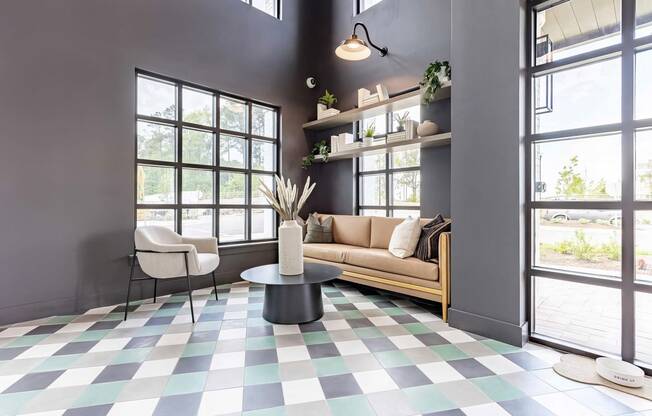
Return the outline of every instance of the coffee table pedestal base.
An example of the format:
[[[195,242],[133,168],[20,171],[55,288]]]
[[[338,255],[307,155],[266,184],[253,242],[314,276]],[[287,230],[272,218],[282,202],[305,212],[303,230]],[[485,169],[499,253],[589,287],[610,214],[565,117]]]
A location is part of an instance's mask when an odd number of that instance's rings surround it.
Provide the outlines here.
[[[323,307],[321,287],[321,283],[314,283],[312,284],[284,285],[265,285],[265,292],[263,314],[263,318],[269,322],[280,324],[297,324],[315,321],[321,318],[324,312]]]

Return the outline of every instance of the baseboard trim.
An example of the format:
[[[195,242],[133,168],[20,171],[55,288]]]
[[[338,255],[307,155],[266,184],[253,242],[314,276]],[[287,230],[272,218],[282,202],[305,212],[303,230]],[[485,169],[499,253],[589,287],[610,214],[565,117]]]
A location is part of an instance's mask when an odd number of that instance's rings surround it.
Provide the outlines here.
[[[448,310],[448,321],[450,326],[459,329],[471,332],[513,345],[520,347],[524,345],[528,339],[528,324],[527,320],[523,325],[518,325],[502,321],[454,308]]]

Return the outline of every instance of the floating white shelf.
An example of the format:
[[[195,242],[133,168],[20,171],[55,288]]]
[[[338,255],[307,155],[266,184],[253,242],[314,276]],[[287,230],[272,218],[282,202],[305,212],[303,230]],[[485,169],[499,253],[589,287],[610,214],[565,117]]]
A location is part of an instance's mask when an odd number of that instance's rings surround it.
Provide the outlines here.
[[[335,153],[330,153],[328,160],[330,161],[346,159],[351,159],[365,155],[382,154],[390,152],[395,149],[400,150],[405,150],[415,148],[422,148],[444,146],[451,144],[451,132],[402,141],[386,143],[376,145],[361,147],[344,151]],[[323,157],[319,156],[315,157],[314,163],[319,163],[324,162]]]
[[[397,112],[420,104],[422,97],[420,89],[411,92],[399,95],[379,103],[374,104],[360,108],[355,108],[324,119],[316,120],[303,124],[303,128],[307,130],[323,130],[349,124],[364,119],[378,116],[390,112]],[[451,86],[441,88],[437,92],[434,101],[442,100],[451,97]]]

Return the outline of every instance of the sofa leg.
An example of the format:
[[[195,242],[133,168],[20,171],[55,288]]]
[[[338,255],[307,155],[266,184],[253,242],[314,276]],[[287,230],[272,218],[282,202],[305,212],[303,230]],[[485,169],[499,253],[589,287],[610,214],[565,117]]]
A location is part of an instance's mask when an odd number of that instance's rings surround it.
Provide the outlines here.
[[[442,318],[443,322],[447,322],[448,308],[447,302],[442,302]]]
[[[215,294],[215,300],[218,301],[218,296],[217,292],[216,283],[215,275],[214,271],[210,274],[212,274],[212,278]]]
[[[186,252],[184,256],[185,261],[186,273],[188,292],[190,303],[191,315],[193,325],[195,323],[194,312],[193,302],[192,295],[192,291],[188,266],[188,255]]]
[[[136,258],[136,254],[134,251],[134,257],[133,255],[130,271],[126,301],[125,306],[124,320],[126,321],[128,312],[131,284],[132,283],[135,264]]]

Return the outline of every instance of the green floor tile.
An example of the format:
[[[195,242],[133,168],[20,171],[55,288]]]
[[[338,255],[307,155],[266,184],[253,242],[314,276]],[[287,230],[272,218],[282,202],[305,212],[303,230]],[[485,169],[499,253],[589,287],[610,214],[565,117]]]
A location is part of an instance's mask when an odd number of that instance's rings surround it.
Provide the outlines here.
[[[316,332],[312,332],[304,333],[303,338],[306,345],[321,344],[332,342],[331,338],[326,331],[318,331]]]
[[[106,404],[115,402],[119,394],[123,389],[127,383],[127,381],[119,381],[117,382],[104,383],[96,384],[92,384],[87,387],[78,399],[74,402],[73,407],[86,407]]]
[[[365,396],[352,396],[350,397],[346,397],[328,400],[328,404],[331,410],[332,416],[349,416],[353,415],[358,416],[374,416],[376,415]]]
[[[259,310],[263,309],[263,303],[251,303],[247,305],[247,310]]]
[[[434,331],[421,323],[408,323],[410,324],[405,324],[402,326],[406,329],[411,333],[415,335],[420,334],[428,333],[432,333]]]
[[[124,318],[124,314],[121,312],[117,312],[113,313],[110,313],[106,315],[102,318],[102,321],[108,321],[123,320]]]
[[[279,365],[275,363],[273,364],[269,364],[247,367],[245,369],[244,385],[248,385],[260,384],[275,383],[280,382]]]
[[[212,306],[207,306],[202,309],[202,313],[210,313],[208,314],[223,312],[224,308],[222,305],[210,305]]]
[[[138,336],[140,337],[144,336],[157,335],[161,335],[167,331],[168,327],[167,325],[156,325],[154,326],[148,326],[140,328],[138,328]]]
[[[57,316],[50,318],[47,322],[48,325],[55,324],[67,324],[71,322],[79,317],[78,315],[65,315],[61,316]]]
[[[313,367],[315,368],[318,377],[349,373],[350,371],[342,357],[331,357],[327,358],[323,358],[317,359],[312,360]]]
[[[42,341],[50,335],[48,334],[44,335],[27,335],[19,337],[15,339],[11,342],[5,346],[5,348],[14,347],[26,347],[33,346],[37,344]]]
[[[424,386],[415,387],[404,389],[402,390],[407,397],[408,401],[413,408],[420,413],[430,413],[448,410],[458,407],[449,400],[439,391],[433,385],[426,385]]]
[[[498,341],[490,339],[487,339],[480,341],[483,344],[500,354],[502,354],[520,351],[521,349],[517,347]]]
[[[468,355],[463,352],[453,345],[447,344],[439,345],[429,347],[433,351],[439,355],[443,360],[448,361],[461,359],[468,358]]]
[[[392,307],[394,308],[382,308],[382,311],[386,313],[386,314],[390,316],[401,315],[405,314],[405,313],[402,309],[397,307]]]
[[[377,360],[386,368],[396,367],[400,366],[413,365],[412,361],[401,351],[386,351],[374,353]]]
[[[340,311],[341,315],[346,319],[357,319],[366,317],[359,311],[357,310],[347,310],[345,311]]]
[[[82,333],[76,338],[74,340],[75,342],[86,341],[98,341],[105,337],[110,331],[111,330],[93,330],[91,331],[86,331]]]
[[[73,355],[54,356],[48,358],[32,370],[29,372],[42,372],[49,371],[66,370],[70,368],[83,354],[77,354]]]
[[[493,400],[497,402],[517,399],[524,395],[522,392],[507,382],[503,380],[498,376],[491,376],[487,377],[483,377],[470,380],[483,391],[488,396]]]
[[[330,298],[331,303],[334,304],[343,304],[350,303],[350,300],[347,298],[343,296],[341,297],[336,297]]]
[[[149,355],[153,348],[140,348],[121,350],[113,359],[111,363],[113,365],[119,364],[134,363],[139,363],[145,361],[146,357]]]
[[[354,331],[359,338],[363,339],[372,338],[376,338],[385,337],[385,336],[378,328],[374,327],[364,327],[362,328],[355,328]]]
[[[221,322],[219,321],[210,321],[208,322],[196,322],[193,327],[193,332],[213,331],[218,330],[221,328]]]
[[[160,309],[156,311],[153,315],[153,317],[161,317],[176,316],[180,309],[176,308],[166,308],[164,309]]]
[[[285,407],[281,406],[279,407],[271,408],[245,412],[242,413],[243,416],[286,416],[287,414]]]
[[[197,343],[187,344],[182,354],[182,357],[202,356],[207,355],[212,355],[215,349],[216,343],[214,342],[205,342],[203,343]]]
[[[196,372],[192,373],[171,375],[163,392],[163,396],[194,393],[203,391],[207,375],[207,372]]]
[[[272,349],[276,348],[276,341],[274,336],[266,336],[262,337],[255,337],[246,339],[246,350],[253,350]]]
[[[246,326],[249,327],[255,327],[269,325],[269,322],[268,322],[262,318],[258,317],[259,318],[248,318],[247,321]]]

